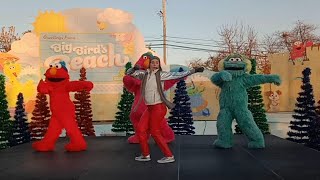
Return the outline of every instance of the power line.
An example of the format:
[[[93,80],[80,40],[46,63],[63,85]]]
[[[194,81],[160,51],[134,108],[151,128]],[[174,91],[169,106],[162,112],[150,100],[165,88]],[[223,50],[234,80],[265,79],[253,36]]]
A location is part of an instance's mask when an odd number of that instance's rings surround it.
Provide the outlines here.
[[[196,47],[184,46],[173,44],[167,44],[167,46],[177,47],[182,48],[191,49],[203,51],[218,52],[227,52],[229,51],[221,50],[222,49],[228,49],[228,47],[216,46],[221,49],[208,49]],[[154,48],[162,48],[162,45],[164,44],[150,44],[148,45],[147,46],[147,47]],[[266,52],[268,51],[260,50],[255,50],[253,49],[250,51],[255,52],[259,52],[264,53],[262,52]],[[241,49],[243,50],[244,49],[242,48],[238,50],[242,50]]]
[[[176,41],[172,40],[168,40],[166,41],[175,43],[184,44],[197,45],[201,46],[214,47],[221,47],[221,46],[206,44],[195,43],[183,41]],[[163,40],[161,40],[147,40],[144,42],[159,42]]]
[[[182,50],[189,51],[204,52],[208,52],[208,50],[201,50],[189,48],[185,48],[175,47],[170,46],[166,47],[169,49],[173,49]],[[152,49],[162,49],[162,47],[152,47]],[[212,53],[212,50],[211,51]]]
[[[195,45],[196,47],[185,46],[185,47],[190,48],[197,48],[208,49],[208,47],[216,48],[221,49],[228,49],[230,48],[229,46],[217,45],[202,44],[196,43],[184,42],[180,41],[176,41],[168,40],[168,42],[171,42],[171,45],[177,45],[181,46],[182,43],[182,46],[187,45]],[[251,49],[252,52],[259,52],[261,53],[268,52],[265,48],[261,47],[257,47],[256,49]],[[163,44],[155,43],[157,44],[148,43],[147,47],[163,46]],[[239,48],[235,45],[236,46],[231,48],[235,49],[239,50],[243,50],[248,47],[239,47]],[[280,47],[282,46],[274,46],[273,49],[276,50],[280,51],[284,49]],[[159,40],[152,40],[155,42],[161,41]],[[175,44],[176,43],[178,44]]]
[[[209,52],[207,53],[213,52],[224,53],[228,53],[227,51],[211,50],[207,50],[195,49],[189,48],[177,47],[173,47],[169,45],[170,46],[166,48],[170,49],[174,49],[179,50],[189,51],[202,52]],[[256,54],[252,53],[252,56],[259,57],[266,57],[266,55]],[[154,49],[162,49],[162,47],[151,47]]]
[[[195,38],[190,38],[175,36],[165,36],[170,39],[170,38],[177,39],[189,40],[194,40],[210,42],[214,42],[218,44],[224,43],[224,41],[220,40],[207,39]],[[145,40],[146,42],[157,41],[164,36],[159,36],[161,37],[149,37],[150,39]],[[266,43],[265,43],[256,43],[256,45],[262,45],[260,46],[267,45]],[[272,45],[270,46],[277,47],[282,47],[282,45]],[[231,44],[235,44],[238,42],[231,42]],[[244,44],[249,44],[246,42],[244,42]],[[189,43],[193,43],[194,42],[190,41]],[[171,40],[166,40],[169,41]]]
[[[198,48],[186,46],[183,46],[171,44],[167,44],[167,46],[181,48],[185,49],[196,50],[210,52],[224,52],[221,50],[210,49]],[[149,45],[146,47],[155,48],[162,48],[162,45],[164,44],[155,44],[153,45]]]
[[[193,38],[180,37],[174,36],[166,36],[169,38],[182,39],[194,40],[203,41],[208,41],[213,42],[214,40],[207,39]]]

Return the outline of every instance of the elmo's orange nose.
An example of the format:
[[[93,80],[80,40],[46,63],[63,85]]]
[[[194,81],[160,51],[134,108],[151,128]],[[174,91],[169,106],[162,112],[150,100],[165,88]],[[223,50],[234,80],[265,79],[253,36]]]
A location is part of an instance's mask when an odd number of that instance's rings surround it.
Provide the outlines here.
[[[57,69],[55,68],[51,68],[49,72],[50,72],[51,75],[55,75],[57,71]]]

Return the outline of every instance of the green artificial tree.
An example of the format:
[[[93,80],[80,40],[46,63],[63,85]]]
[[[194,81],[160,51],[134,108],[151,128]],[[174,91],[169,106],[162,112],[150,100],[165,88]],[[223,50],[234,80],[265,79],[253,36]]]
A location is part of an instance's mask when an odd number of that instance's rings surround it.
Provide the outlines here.
[[[253,116],[255,122],[263,134],[270,134],[269,127],[268,122],[267,124],[266,112],[264,108],[263,97],[261,93],[261,86],[255,86],[247,89],[248,97],[248,108],[251,112]],[[256,61],[255,59],[251,59],[252,68],[250,72],[250,74],[257,74],[256,71]],[[242,134],[242,132],[239,127],[237,124],[235,129],[236,133],[241,134]]]
[[[0,149],[3,149],[8,147],[9,145],[10,131],[11,123],[10,118],[10,114],[8,110],[8,103],[6,98],[5,87],[5,75],[4,77],[1,73],[0,75]]]
[[[12,123],[11,136],[9,140],[9,143],[10,147],[25,143],[30,142],[30,134],[28,126],[27,117],[24,106],[24,101],[23,94],[21,93],[19,93],[17,99],[15,110],[14,120]]]
[[[171,127],[175,134],[182,135],[191,135],[195,134],[194,130],[195,128],[193,125],[193,117],[191,108],[190,103],[190,98],[187,92],[186,83],[184,79],[181,79],[177,84],[175,91],[174,101],[172,102],[176,105],[175,106],[170,112],[169,121],[168,123],[170,127]],[[179,72],[180,72],[184,71],[183,70],[180,66]]]
[[[128,91],[127,92],[126,88],[123,88],[123,93],[122,93],[120,101],[117,106],[118,110],[119,110],[116,114],[114,123],[112,125],[112,129],[110,129],[114,132],[124,132],[128,135],[129,135],[134,132],[133,126],[130,120],[130,115],[132,104],[134,100],[134,95]],[[126,72],[129,68],[133,67],[132,66],[131,62],[128,62],[125,67],[126,69],[125,68]]]
[[[311,146],[315,145],[317,137],[317,130],[315,129],[314,122],[316,122],[317,118],[313,88],[310,82],[311,68],[305,68],[302,73],[303,74],[302,81],[301,90],[298,94],[296,106],[294,110],[294,114],[292,115],[293,119],[290,123],[290,131],[286,134],[288,134],[288,140],[299,143]],[[309,140],[311,135],[311,141]]]

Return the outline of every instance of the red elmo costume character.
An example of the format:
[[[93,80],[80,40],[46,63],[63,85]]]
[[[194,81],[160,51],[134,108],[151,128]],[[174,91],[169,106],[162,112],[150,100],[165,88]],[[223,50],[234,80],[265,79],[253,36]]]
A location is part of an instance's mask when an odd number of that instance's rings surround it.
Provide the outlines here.
[[[40,81],[37,88],[38,92],[44,94],[48,94],[50,98],[51,119],[50,120],[48,129],[43,139],[39,141],[32,144],[33,149],[37,151],[53,151],[57,140],[63,128],[66,130],[66,134],[70,139],[70,143],[65,146],[65,151],[82,151],[87,149],[87,145],[78,127],[75,117],[75,108],[73,103],[70,99],[69,92],[72,92],[84,90],[90,91],[93,87],[93,83],[89,81],[69,81],[69,76],[68,71],[65,65],[65,62],[62,61],[57,63],[50,65],[50,68],[46,71],[45,76],[46,77],[45,81],[41,80]]]
[[[125,75],[123,79],[124,85],[125,88],[135,96],[130,115],[130,119],[133,125],[135,133],[136,134],[128,138],[128,142],[134,144],[139,143],[139,141],[137,129],[138,124],[143,113],[147,110],[147,105],[146,107],[145,103],[143,99],[139,104],[139,107],[136,108],[136,111],[133,110],[137,105],[141,95],[141,91],[140,87],[141,83],[141,80],[140,80],[128,75]],[[170,126],[168,125],[167,120],[168,119],[164,118],[161,124],[161,134],[167,143],[172,142],[175,138],[174,133]],[[142,70],[146,70],[149,66],[150,60],[153,56],[151,53],[144,53],[136,63],[136,65],[139,65]],[[164,90],[167,90],[171,88],[176,82],[179,82],[176,80],[170,80],[164,82]]]

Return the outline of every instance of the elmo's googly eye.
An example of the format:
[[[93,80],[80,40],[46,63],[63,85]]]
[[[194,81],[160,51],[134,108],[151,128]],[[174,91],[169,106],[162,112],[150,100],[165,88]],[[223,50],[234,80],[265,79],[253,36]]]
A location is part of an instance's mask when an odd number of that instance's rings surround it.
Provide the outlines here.
[[[61,64],[57,64],[56,63],[55,68],[59,69],[63,66]]]

